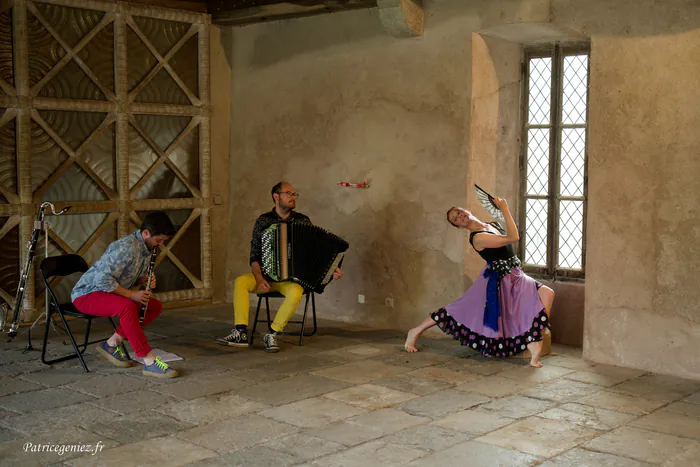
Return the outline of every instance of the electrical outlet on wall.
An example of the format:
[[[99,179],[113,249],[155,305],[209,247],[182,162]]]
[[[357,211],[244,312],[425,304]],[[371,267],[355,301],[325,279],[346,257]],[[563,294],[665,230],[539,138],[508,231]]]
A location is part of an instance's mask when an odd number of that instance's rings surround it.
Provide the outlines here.
[[[394,308],[394,298],[392,297],[386,297],[385,300],[385,306],[390,308]]]
[[[358,303],[360,304],[364,304],[365,302],[365,296],[362,294],[358,294]]]

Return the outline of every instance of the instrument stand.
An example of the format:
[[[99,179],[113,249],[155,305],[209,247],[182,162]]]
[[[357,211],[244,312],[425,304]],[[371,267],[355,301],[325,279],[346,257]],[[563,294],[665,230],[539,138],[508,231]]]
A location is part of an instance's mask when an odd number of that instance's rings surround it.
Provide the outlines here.
[[[32,346],[31,339],[31,330],[43,319],[41,322],[46,322],[48,315],[48,311],[50,303],[49,300],[48,289],[45,292],[45,309],[34,322],[27,331],[27,343],[23,352],[23,354],[29,351],[40,351],[40,349],[36,349]],[[49,251],[48,233],[49,223],[45,221],[40,222],[35,220],[35,228],[38,228],[44,232],[45,244],[45,253],[44,258],[48,257]],[[52,330],[60,336],[58,328],[53,320],[51,320],[50,325]],[[68,344],[64,341],[62,341],[64,345]]]

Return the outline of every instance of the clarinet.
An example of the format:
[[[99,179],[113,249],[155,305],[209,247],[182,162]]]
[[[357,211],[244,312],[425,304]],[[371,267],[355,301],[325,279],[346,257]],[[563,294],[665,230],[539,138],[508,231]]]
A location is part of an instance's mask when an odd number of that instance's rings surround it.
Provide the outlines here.
[[[151,256],[147,274],[147,281],[145,290],[150,292],[151,288],[150,285],[154,274],[155,264],[158,253],[158,248],[157,246],[153,248]],[[142,305],[139,317],[139,321],[142,327],[145,317],[147,311],[148,303]]]
[[[27,244],[27,252],[24,265],[17,290],[13,312],[12,322],[8,332],[10,340],[16,337],[19,325],[18,324],[19,315],[22,308],[25,289],[31,270],[31,266],[34,260],[36,248],[40,234],[43,229],[43,222],[46,208],[49,207],[53,215],[60,215],[69,210],[72,206],[68,206],[56,213],[53,203],[45,202],[40,205],[34,225],[34,228],[30,239]],[[5,325],[11,308],[9,304],[3,303],[0,307],[0,332],[4,332]]]

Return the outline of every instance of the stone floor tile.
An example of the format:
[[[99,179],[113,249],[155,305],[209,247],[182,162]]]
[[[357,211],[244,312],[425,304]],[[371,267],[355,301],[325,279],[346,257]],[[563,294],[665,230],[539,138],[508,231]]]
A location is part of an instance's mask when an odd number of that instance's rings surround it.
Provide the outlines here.
[[[597,373],[590,371],[575,371],[577,372],[565,375],[563,379],[598,385],[604,387],[610,387],[621,383],[630,379],[628,376],[619,376]]]
[[[575,448],[542,464],[541,467],[635,467],[651,467],[652,464],[610,454],[595,452],[579,448]]]
[[[290,357],[282,352],[275,354],[267,354],[263,352],[257,352],[250,349],[243,349],[221,346],[227,351],[222,355],[205,359],[210,361],[210,365],[215,365],[222,368],[233,370],[239,370],[258,369],[262,366],[270,363],[273,361],[283,360]]]
[[[420,352],[433,353],[458,358],[467,358],[472,355],[478,355],[475,351],[454,341],[455,340],[446,335],[439,330],[432,329],[425,332],[421,337],[417,346]],[[403,340],[405,344],[406,335],[404,333]]]
[[[464,392],[453,389],[449,389],[435,393],[401,404],[398,408],[412,414],[431,418],[435,420],[442,418],[448,414],[467,409],[473,406],[490,402],[489,398],[481,395]]]
[[[363,385],[350,387],[346,389],[328,393],[322,396],[335,400],[370,410],[393,406],[418,397],[417,395],[399,391],[371,384],[365,384]]]
[[[541,413],[555,406],[555,402],[531,398],[517,395],[515,395],[495,400],[487,404],[481,405],[477,410],[484,412],[490,413],[505,417],[516,419],[528,417]]]
[[[466,442],[421,458],[405,465],[409,467],[462,467],[467,466],[471,467],[516,466],[530,466],[537,465],[542,459],[536,456],[475,441]]]
[[[242,387],[251,386],[250,382],[234,377],[236,372],[228,371],[223,373],[206,375],[195,378],[178,378],[180,381],[158,387],[154,387],[153,390],[168,395],[187,400],[223,393]]]
[[[0,443],[2,443],[19,439],[27,438],[25,434],[19,432],[3,426],[0,426]],[[1,463],[1,458],[0,461]]]
[[[16,377],[8,378],[3,377],[0,381],[0,397],[19,393],[23,393],[41,389],[44,389],[44,386],[28,381]]]
[[[510,378],[505,378],[498,375],[488,376],[461,384],[454,388],[457,390],[480,394],[491,397],[501,397],[513,394],[519,391],[534,386],[534,382],[518,380]]]
[[[567,380],[557,380],[540,384],[531,388],[519,392],[520,395],[535,398],[554,401],[559,403],[563,403],[575,401],[582,397],[596,393],[600,391],[601,387],[597,385]]]
[[[259,445],[239,450],[225,454],[195,462],[187,465],[187,467],[219,467],[238,466],[242,467],[263,466],[288,467],[298,465],[302,463],[303,459],[290,454],[277,451],[266,446]]]
[[[437,365],[435,367],[456,371],[485,376],[489,376],[507,371],[511,371],[523,367],[512,361],[508,361],[492,359],[492,360],[479,359],[475,358],[459,358]]]
[[[85,375],[75,361],[48,366],[38,361],[37,354],[23,355],[17,347],[0,347],[0,464],[7,457],[13,465],[71,465],[75,457],[49,458],[37,452],[36,459],[1,456],[6,445],[17,447],[23,438],[62,434],[78,427],[95,429],[98,433],[81,430],[79,440],[100,439],[127,456],[115,461],[108,456],[106,464],[133,463],[129,455],[147,452],[121,448],[165,439],[195,445],[207,453],[190,459],[166,459],[162,464],[175,465],[182,461],[193,467],[270,463],[293,466],[306,462],[362,463],[362,467],[400,463],[416,465],[525,465],[547,461],[544,465],[647,465],[613,449],[638,445],[653,453],[657,442],[673,440],[671,448],[661,444],[667,466],[700,465],[700,442],[696,441],[700,416],[700,383],[583,361],[580,348],[553,345],[551,354],[543,358],[544,369],[531,369],[522,358],[504,359],[485,358],[432,329],[423,337],[419,354],[403,352],[404,331],[377,329],[323,321],[318,333],[297,347],[295,337],[283,336],[281,353],[265,354],[260,338],[253,348],[237,349],[216,345],[213,337],[230,328],[230,305],[206,307],[206,320],[191,314],[191,310],[169,310],[146,332],[156,343],[185,357],[174,365],[183,377],[172,380],[156,380],[140,375],[140,367],[118,369],[96,354],[85,355],[92,371]],[[550,442],[564,440],[563,451],[549,459],[478,441],[497,437],[522,449],[549,454]],[[638,437],[622,441],[606,436],[635,429]],[[340,368],[343,381],[311,374]],[[581,446],[607,440],[609,451]],[[159,465],[161,454],[153,452],[143,463]],[[47,428],[46,416],[52,420],[50,433],[40,433]],[[419,458],[395,456],[415,451]],[[80,463],[101,462],[84,456]],[[60,351],[61,340],[51,342]],[[595,440],[583,435],[597,432]],[[640,433],[655,440],[651,445]],[[514,437],[502,435],[512,429]],[[76,395],[87,399],[73,401]]]
[[[114,447],[119,446],[118,442],[75,427],[39,435],[34,435],[3,443],[0,443],[0,464],[4,466],[39,466],[54,465],[78,457],[84,456],[86,452],[80,452],[81,445],[96,452],[95,457]],[[62,456],[57,451],[41,451],[43,444],[57,446],[66,445]],[[33,446],[26,446],[30,442]]]
[[[686,402],[694,403],[696,404],[700,404],[700,392],[697,392],[693,394],[688,396],[684,399],[682,399]]]
[[[159,413],[146,411],[146,412],[118,417],[107,420],[96,419],[95,423],[85,424],[84,428],[90,431],[118,441],[123,444],[134,443],[153,438],[167,436],[174,433],[194,427],[194,425],[190,423],[180,421]]]
[[[363,341],[356,339],[350,339],[342,337],[317,335],[312,338],[307,340],[304,344],[307,347],[317,352],[332,350],[365,344]]]
[[[49,367],[41,362],[40,360],[32,360],[34,361],[13,362],[0,365],[0,377],[5,378],[9,378],[47,370]]]
[[[270,407],[269,405],[239,397],[233,392],[219,394],[186,401],[172,401],[155,409],[158,412],[178,420],[190,423],[196,425],[203,425],[220,421],[240,416],[244,414],[261,411]]]
[[[635,415],[641,415],[646,414],[666,404],[664,401],[654,401],[637,397],[630,396],[612,392],[606,390],[581,398],[577,402],[582,404]]]
[[[419,395],[426,395],[452,387],[454,385],[440,381],[402,374],[397,376],[382,379],[374,381],[373,384],[383,386],[388,388]]]
[[[396,445],[379,440],[370,442],[333,454],[318,459],[310,463],[310,465],[328,467],[383,467],[400,466],[425,455],[425,451],[409,448],[405,446]]]
[[[365,410],[345,403],[322,397],[317,397],[299,401],[265,410],[258,414],[262,416],[299,427],[319,427],[351,417],[365,412]]]
[[[291,455],[304,461],[308,461],[345,449],[344,445],[321,438],[300,433],[296,433],[290,435],[275,439],[262,445],[263,447],[267,447],[276,451]]]
[[[398,346],[390,344],[373,344],[366,343],[345,347],[338,349],[323,351],[316,354],[317,357],[325,358],[337,361],[349,362],[366,359],[371,357],[375,357],[387,354],[392,354],[398,350]]]
[[[352,338],[367,342],[380,343],[386,341],[396,341],[397,345],[396,346],[397,350],[402,349],[406,334],[404,330],[390,329],[377,329],[365,326],[356,327],[343,322],[341,327],[337,327],[334,331],[334,335],[345,336],[352,336]],[[401,339],[397,341],[396,339]]]
[[[314,428],[304,429],[302,433],[308,436],[316,437],[346,446],[353,446],[382,437],[385,433],[372,427],[349,423],[346,421],[341,421],[318,428]]]
[[[550,457],[558,455],[593,437],[600,435],[600,431],[587,428],[563,421],[550,420],[537,417],[530,417],[475,439],[481,442],[519,451],[542,457]]]
[[[96,420],[109,421],[119,416],[114,413],[88,403],[77,404],[39,411],[37,411],[14,417],[10,417],[0,420],[0,424],[15,430],[30,434],[51,432],[70,428],[84,426]]]
[[[617,392],[637,397],[642,397],[648,399],[666,401],[668,402],[677,400],[694,393],[700,389],[700,382],[687,380],[675,377],[663,375],[655,375],[649,374],[632,379],[610,388],[610,391]]]
[[[631,368],[627,368],[610,365],[602,364],[598,364],[587,370],[589,371],[610,376],[623,377],[627,379],[632,379],[646,374],[647,372],[643,370],[639,370]]]
[[[433,366],[431,367],[425,367],[406,373],[406,376],[413,376],[438,381],[453,385],[457,385],[471,381],[475,381],[481,379],[481,376],[471,374]]]
[[[80,402],[94,400],[93,396],[85,394],[66,388],[51,388],[0,397],[0,407],[8,409],[16,412],[25,413],[36,411],[41,411],[78,403]]]
[[[172,467],[181,466],[202,459],[215,456],[215,452],[173,437],[162,437],[105,450],[93,456],[83,456],[66,463],[73,467],[100,467],[106,465],[127,465],[135,467]]]
[[[344,363],[325,358],[321,358],[309,355],[295,356],[286,359],[268,363],[261,366],[257,369],[284,375],[291,375],[305,373],[330,367],[336,367]]]
[[[573,403],[568,403],[541,413],[538,416],[549,419],[566,421],[578,425],[603,431],[608,431],[618,427],[636,419],[637,416],[585,405]]]
[[[578,346],[567,345],[555,343],[552,343],[552,350],[551,355],[558,355],[567,356],[573,358],[578,358],[583,359],[583,354],[582,347]]]
[[[695,446],[674,455],[668,460],[663,463],[663,467],[694,467],[700,465],[700,445],[695,445]]]
[[[472,410],[464,410],[449,414],[449,415],[432,423],[434,425],[447,428],[472,435],[472,437],[483,435],[489,432],[494,431],[507,425],[514,423],[514,419],[500,416],[496,413],[489,413]]]
[[[88,379],[80,380],[70,383],[67,387],[74,390],[99,398],[110,396],[117,394],[129,393],[137,390],[146,388],[148,385],[147,381],[131,377],[125,374],[113,374],[115,375],[101,376]]]
[[[371,359],[388,364],[400,366],[412,369],[416,369],[430,366],[450,361],[455,357],[452,357],[435,353],[426,352],[408,353],[404,351],[401,351],[376,357]]]
[[[394,433],[400,430],[427,423],[430,421],[424,417],[414,416],[400,410],[390,408],[386,408],[355,416],[347,419],[347,423],[373,429],[381,432],[384,434]]]
[[[157,392],[146,389],[140,389],[132,392],[115,395],[94,400],[92,404],[120,414],[130,414],[157,408],[175,400],[174,398]]]
[[[340,381],[309,374],[305,374],[255,385],[250,386],[236,390],[236,394],[245,398],[258,401],[272,406],[281,405],[331,392],[337,391],[351,386],[350,384]]]
[[[700,418],[700,404],[696,404],[692,403],[679,401],[672,403],[667,406],[660,409],[660,411],[676,413],[684,415],[691,417]]]
[[[499,376],[516,379],[523,381],[538,382],[536,383],[554,380],[576,372],[574,370],[567,368],[550,365],[543,366],[542,368],[535,368],[528,365],[499,373]]]
[[[22,375],[21,378],[24,380],[39,384],[48,387],[56,387],[66,385],[75,382],[75,381],[87,379],[89,375],[85,373],[81,367],[77,367],[75,368],[51,368],[44,371],[39,371]]]
[[[354,384],[363,384],[401,374],[410,371],[408,368],[388,364],[373,360],[365,359],[366,360],[357,361],[319,370],[313,371],[312,374],[347,382]]]
[[[557,355],[549,354],[551,355],[541,358],[541,362],[546,365],[555,365],[555,366],[567,368],[575,370],[585,370],[591,368],[595,366],[595,364],[584,360],[579,357],[572,357],[564,355]]]
[[[222,421],[209,424],[177,433],[177,437],[206,448],[222,453],[233,451],[264,443],[273,439],[298,431],[297,427],[252,414],[250,414]]]
[[[629,426],[686,438],[691,438],[696,440],[700,440],[700,419],[666,411],[657,411],[651,414],[641,417],[630,423]]]
[[[21,414],[17,413],[19,412],[14,412],[9,410],[3,409],[0,408],[0,420],[9,417],[14,417]]]
[[[383,440],[390,443],[409,447],[414,449],[437,452],[458,444],[460,444],[470,439],[470,435],[462,432],[434,425],[419,425],[398,432],[383,438]]]
[[[682,438],[633,427],[624,426],[586,443],[581,447],[595,451],[608,453],[654,464],[660,464],[689,450],[698,446],[698,441]]]
[[[236,378],[251,382],[256,384],[283,379],[289,377],[287,374],[268,371],[257,369],[247,369],[243,370],[239,370],[234,373]]]

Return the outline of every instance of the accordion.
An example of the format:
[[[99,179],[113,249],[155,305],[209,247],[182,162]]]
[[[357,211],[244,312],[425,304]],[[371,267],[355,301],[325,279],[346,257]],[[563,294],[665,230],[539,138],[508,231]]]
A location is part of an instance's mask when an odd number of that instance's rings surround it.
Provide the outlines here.
[[[274,281],[292,281],[298,283],[308,290],[312,290],[318,293],[322,293],[325,287],[332,279],[333,273],[340,263],[349,245],[346,241],[320,227],[307,223],[275,223],[263,231],[261,240],[262,260],[261,268],[263,273]]]

